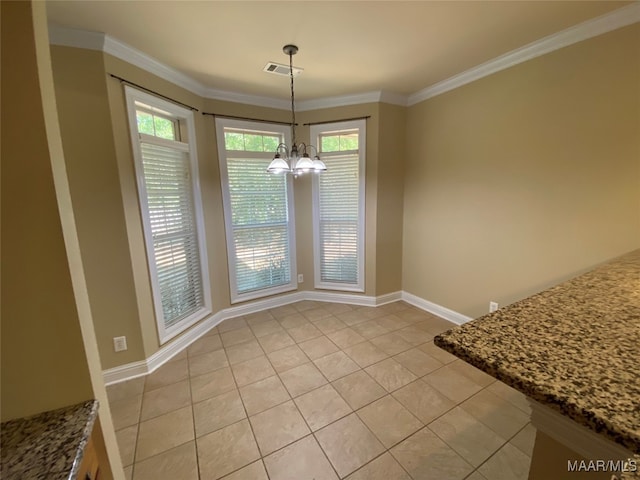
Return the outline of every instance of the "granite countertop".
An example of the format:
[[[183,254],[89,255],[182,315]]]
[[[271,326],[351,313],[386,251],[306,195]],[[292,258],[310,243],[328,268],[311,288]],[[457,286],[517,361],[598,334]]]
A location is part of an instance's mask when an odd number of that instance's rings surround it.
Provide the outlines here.
[[[637,455],[640,450],[640,250],[636,250],[580,276],[437,336],[435,344],[545,405],[616,442]]]
[[[7,421],[1,424],[0,442],[2,446],[1,455],[1,478],[7,480],[13,479],[28,480],[60,480],[75,479],[84,453],[84,449],[90,437],[97,414],[98,400],[90,400],[79,404],[39,414],[29,417]]]

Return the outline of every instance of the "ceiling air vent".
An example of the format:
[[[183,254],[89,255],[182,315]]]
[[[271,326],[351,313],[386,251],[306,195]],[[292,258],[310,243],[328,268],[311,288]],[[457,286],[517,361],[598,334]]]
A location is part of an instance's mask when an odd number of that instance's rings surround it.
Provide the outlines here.
[[[268,62],[263,69],[263,71],[284,76],[289,76],[289,65],[280,64],[275,62]],[[293,73],[294,77],[299,75],[303,70],[303,68],[295,67],[294,65],[293,69]]]

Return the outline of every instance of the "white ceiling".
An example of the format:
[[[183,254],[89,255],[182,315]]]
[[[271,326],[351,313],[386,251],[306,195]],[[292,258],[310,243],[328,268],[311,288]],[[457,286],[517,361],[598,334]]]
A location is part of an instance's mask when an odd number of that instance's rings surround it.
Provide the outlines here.
[[[288,64],[288,58],[282,51],[283,44],[294,43],[301,49],[294,59],[295,65],[305,69],[296,79],[296,99],[310,100],[376,91],[410,95],[494,58],[547,36],[632,3],[624,1],[154,1],[47,1],[49,24],[104,33],[189,76],[208,88],[286,100],[289,94],[288,78],[262,72],[268,61]]]

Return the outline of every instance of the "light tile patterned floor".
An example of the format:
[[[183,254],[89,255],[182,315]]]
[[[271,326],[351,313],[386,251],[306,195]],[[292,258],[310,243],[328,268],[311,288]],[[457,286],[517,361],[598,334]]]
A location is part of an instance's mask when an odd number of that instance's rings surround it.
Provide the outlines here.
[[[447,321],[400,302],[374,308],[305,301],[225,321],[149,376],[107,387],[112,413],[127,478],[137,480],[335,480],[437,480],[526,480],[536,431],[529,422],[529,409],[523,395],[433,345],[433,336],[452,327]]]

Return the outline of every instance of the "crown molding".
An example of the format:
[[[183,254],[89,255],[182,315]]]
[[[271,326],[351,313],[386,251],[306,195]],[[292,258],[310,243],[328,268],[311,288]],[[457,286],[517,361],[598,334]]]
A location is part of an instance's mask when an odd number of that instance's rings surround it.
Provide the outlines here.
[[[104,52],[136,66],[202,97],[204,97],[207,90],[205,86],[192,78],[172,68],[150,56],[106,34],[105,41]]]
[[[387,91],[382,91],[380,97],[379,102],[391,104],[401,106],[408,106],[408,96],[406,95],[396,93]]]
[[[201,83],[177,70],[172,68],[152,57],[110,36],[100,32],[94,32],[69,28],[51,24],[49,28],[49,36],[50,44],[102,51],[113,56],[138,67],[204,98],[226,101],[286,110],[290,108],[290,101],[267,97],[244,94],[205,87]]]
[[[106,34],[101,32],[97,32],[75,29],[61,26],[54,24],[49,24],[48,27],[49,40],[50,44],[101,51],[104,51]]]
[[[348,95],[301,101],[296,104],[299,111],[306,111],[318,109],[370,103],[377,103],[381,102],[398,104],[403,106],[407,105],[405,96],[395,94],[388,92],[376,91],[358,94]]]
[[[548,36],[500,56],[426,88],[408,96],[386,91],[378,91],[308,100],[297,102],[297,110],[303,111],[368,103],[388,103],[401,106],[411,106],[489,75],[578,42],[627,26],[640,21],[640,1]],[[69,28],[51,24],[49,28],[50,44],[102,51],[145,70],[202,97],[212,99],[285,110],[289,110],[289,101],[269,97],[250,95],[209,88],[192,78],[160,62],[154,58],[104,33]]]
[[[411,106],[489,75],[551,52],[579,42],[632,24],[640,21],[640,1],[588,21],[579,24],[536,41],[500,56],[413,94],[408,97],[407,105]]]
[[[269,97],[250,95],[210,88],[207,88],[203,96],[210,99],[239,103],[285,110],[289,110],[291,105],[290,100],[286,100]]]

